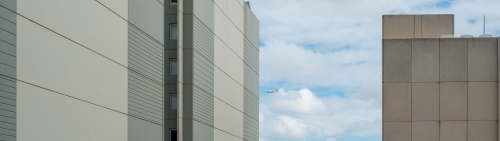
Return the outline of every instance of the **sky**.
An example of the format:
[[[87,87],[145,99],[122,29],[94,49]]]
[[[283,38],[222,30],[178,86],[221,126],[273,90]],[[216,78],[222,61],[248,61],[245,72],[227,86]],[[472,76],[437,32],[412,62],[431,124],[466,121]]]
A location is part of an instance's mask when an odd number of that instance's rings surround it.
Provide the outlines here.
[[[454,14],[455,26],[455,36],[466,34],[479,35],[483,33],[483,15],[486,15],[486,33],[495,36],[500,36],[500,12],[497,11],[500,6],[500,1],[496,0],[249,0],[253,11],[260,21],[260,110],[259,115],[260,141],[381,141],[382,128],[381,121],[381,72],[381,42],[382,14]],[[273,89],[279,89],[278,93],[269,94],[263,91]]]

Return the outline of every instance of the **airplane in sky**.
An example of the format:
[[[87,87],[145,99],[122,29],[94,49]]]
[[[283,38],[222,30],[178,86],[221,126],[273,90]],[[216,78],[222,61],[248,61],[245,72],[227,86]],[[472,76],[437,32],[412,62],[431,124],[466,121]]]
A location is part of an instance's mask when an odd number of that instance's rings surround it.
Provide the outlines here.
[[[276,90],[265,90],[266,93],[277,93],[278,91],[278,89],[274,89]]]

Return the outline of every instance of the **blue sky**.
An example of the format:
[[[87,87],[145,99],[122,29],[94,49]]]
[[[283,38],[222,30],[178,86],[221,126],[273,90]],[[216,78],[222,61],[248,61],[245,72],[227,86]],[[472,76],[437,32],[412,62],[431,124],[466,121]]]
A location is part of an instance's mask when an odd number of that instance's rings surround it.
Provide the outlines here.
[[[496,11],[500,5],[500,1],[496,0],[348,0],[250,0],[252,9],[260,21],[260,110],[259,114],[260,124],[260,141],[381,141],[381,33],[381,18],[383,14],[455,14],[455,36],[466,34],[479,35],[483,33],[483,15],[486,15],[486,32],[495,36],[500,36],[500,13]],[[264,93],[264,90],[279,88],[279,93],[271,94]]]

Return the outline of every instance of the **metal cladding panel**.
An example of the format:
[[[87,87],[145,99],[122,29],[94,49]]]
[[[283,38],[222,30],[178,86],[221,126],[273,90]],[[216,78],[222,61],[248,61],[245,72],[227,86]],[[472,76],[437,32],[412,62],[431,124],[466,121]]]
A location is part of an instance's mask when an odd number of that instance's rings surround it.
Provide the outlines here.
[[[155,141],[159,141],[163,140],[164,114],[164,99],[164,72],[165,64],[164,55],[164,14],[164,5],[156,0],[129,0],[129,8],[128,45],[128,109],[129,116],[128,121],[129,141],[138,141],[142,140]]]
[[[249,41],[251,40],[245,39],[244,46],[244,59],[245,63],[249,66],[258,74],[259,66],[259,50]]]
[[[244,95],[244,133],[244,140],[253,141],[259,141],[259,97],[258,93],[259,85],[259,46],[258,48],[259,40],[259,21],[248,6],[245,6],[244,29],[244,33],[245,37],[244,42],[244,88],[245,86]]]
[[[5,141],[16,141],[16,133],[17,127],[16,118],[16,94],[17,90],[16,83],[16,33],[16,19],[17,15],[15,14],[17,1],[15,0],[2,0],[0,3],[0,140]]]
[[[247,90],[245,90],[244,97],[244,139],[246,140],[257,141],[259,138],[259,98]]]
[[[244,19],[244,34],[245,36],[255,48],[255,49],[259,50],[259,28],[260,28],[258,19],[248,6],[245,6],[244,13],[245,18]]]
[[[129,25],[129,62],[128,60],[129,71],[129,111],[130,115],[136,116],[162,124],[163,122],[163,93],[164,89],[163,85],[163,52],[162,45],[153,41],[153,40],[133,26]]]
[[[213,97],[214,93],[214,67],[213,63],[214,59],[214,36],[212,32],[207,28],[203,22],[195,17],[193,17],[193,80],[193,119],[197,120],[201,123],[205,124],[209,126],[214,126],[214,101]]]

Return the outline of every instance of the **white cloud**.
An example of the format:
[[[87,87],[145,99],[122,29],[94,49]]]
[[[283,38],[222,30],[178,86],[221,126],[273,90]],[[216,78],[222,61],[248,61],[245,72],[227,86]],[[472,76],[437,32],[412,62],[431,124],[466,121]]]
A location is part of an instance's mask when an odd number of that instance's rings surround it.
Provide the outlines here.
[[[328,112],[326,107],[322,100],[321,100],[309,90],[308,89],[304,89],[297,91],[282,92],[285,90],[281,89],[280,92],[272,97],[269,105],[272,111],[279,112],[291,113],[304,114],[319,114],[323,113]]]
[[[381,116],[381,112],[379,103],[376,99],[366,100],[360,100],[349,98],[344,98],[333,95],[320,99],[313,93],[307,89],[303,89],[298,91],[287,91],[277,94],[266,95],[260,98],[270,101],[261,103],[260,107],[262,118],[266,119],[260,122],[261,138],[272,140],[281,140],[285,139],[294,140],[304,140],[312,138],[322,138],[327,137],[332,138],[342,136],[375,136],[379,134],[381,126],[380,122]],[[301,110],[301,106],[313,108],[325,108],[324,111],[311,114],[311,109],[305,110]],[[296,102],[293,104],[288,104],[288,108],[276,107],[275,103],[286,103],[288,102]],[[305,101],[315,101],[313,102],[303,102]]]

